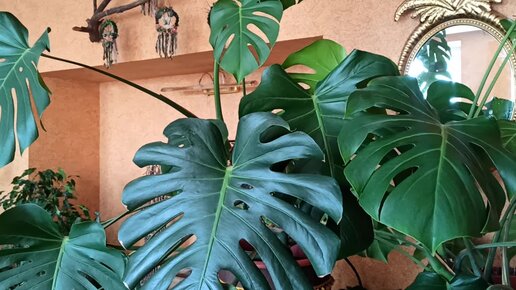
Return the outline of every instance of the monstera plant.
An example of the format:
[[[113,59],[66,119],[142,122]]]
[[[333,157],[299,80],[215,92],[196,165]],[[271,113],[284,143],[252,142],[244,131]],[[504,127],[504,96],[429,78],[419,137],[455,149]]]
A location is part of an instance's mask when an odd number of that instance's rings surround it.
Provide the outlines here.
[[[348,55],[342,46],[329,40],[320,40],[289,56],[282,65],[274,65],[264,70],[261,83],[253,93],[243,96],[239,109],[240,119],[235,140],[229,140],[218,88],[218,71],[223,68],[240,82],[265,63],[277,39],[284,10],[300,2],[292,0],[218,0],[212,7],[209,17],[211,29],[210,42],[214,50],[214,79],[217,120],[204,120],[167,98],[122,78],[86,65],[48,55],[42,56],[85,67],[114,78],[165,102],[189,118],[173,121],[164,131],[167,141],[148,144],[139,149],[134,159],[137,166],[160,165],[163,174],[140,177],[125,186],[122,201],[129,212],[102,223],[88,222],[74,224],[68,236],[63,236],[47,214],[35,205],[18,206],[0,215],[0,289],[195,289],[309,289],[313,287],[295,260],[287,242],[294,242],[307,257],[318,277],[331,273],[337,259],[364,252],[370,256],[380,256],[393,249],[403,251],[402,246],[415,247],[415,253],[408,256],[424,268],[410,289],[485,289],[489,282],[481,274],[475,257],[483,247],[474,245],[470,238],[500,229],[494,242],[485,248],[514,245],[507,238],[516,203],[516,158],[514,154],[514,122],[498,120],[483,109],[485,102],[463,85],[441,81],[433,83],[426,96],[420,91],[417,80],[400,76],[397,66],[386,57],[357,50]],[[18,99],[17,134],[21,148],[25,148],[37,137],[29,99],[33,97],[39,116],[48,103],[47,90],[37,73],[37,58],[48,45],[46,35],[31,48],[27,44],[27,31],[12,14],[1,12],[0,17],[0,144],[10,145],[0,152],[2,164],[11,162],[14,151],[13,97]],[[470,257],[465,266],[451,269],[441,255],[449,243],[461,240],[466,248],[460,255]],[[122,224],[117,237],[127,250],[123,254],[106,246],[104,229],[126,215],[130,216]],[[269,282],[255,263],[257,259],[267,267]],[[509,209],[500,220],[502,209],[509,198]],[[450,102],[454,98],[461,98],[461,103]]]

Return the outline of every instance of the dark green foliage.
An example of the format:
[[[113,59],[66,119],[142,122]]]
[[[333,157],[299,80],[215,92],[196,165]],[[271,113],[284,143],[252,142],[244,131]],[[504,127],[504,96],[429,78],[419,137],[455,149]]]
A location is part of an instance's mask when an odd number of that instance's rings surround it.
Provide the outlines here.
[[[21,175],[14,178],[12,182],[13,188],[9,193],[0,192],[0,203],[3,209],[6,210],[12,207],[27,203],[33,203],[38,205],[47,211],[58,225],[62,233],[67,234],[70,230],[72,225],[78,220],[90,220],[90,214],[88,208],[82,205],[76,206],[71,201],[76,199],[76,185],[75,180],[61,169],[54,171],[50,169],[36,172],[35,167],[27,170]]]

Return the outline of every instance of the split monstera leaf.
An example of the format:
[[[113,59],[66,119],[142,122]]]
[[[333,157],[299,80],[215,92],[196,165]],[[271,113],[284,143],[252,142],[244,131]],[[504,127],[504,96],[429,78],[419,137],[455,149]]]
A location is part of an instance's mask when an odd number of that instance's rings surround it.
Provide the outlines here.
[[[158,163],[168,169],[161,175],[142,177],[128,184],[123,193],[123,203],[132,211],[159,197],[166,196],[164,200],[141,209],[124,222],[119,232],[119,238],[123,245],[131,246],[153,231],[160,231],[131,256],[126,278],[127,284],[132,288],[155,267],[160,267],[145,283],[142,289],[168,289],[176,275],[182,271],[189,270],[191,274],[177,285],[177,289],[221,289],[218,273],[224,270],[232,272],[246,289],[269,289],[269,284],[240,244],[244,240],[253,247],[267,266],[273,282],[286,290],[311,289],[310,284],[292,256],[288,247],[282,243],[268,226],[272,223],[286,232],[303,250],[312,263],[318,275],[323,276],[331,272],[338,253],[340,241],[337,236],[318,221],[295,206],[279,198],[278,194],[288,195],[302,200],[326,213],[337,223],[342,217],[342,198],[337,184],[333,178],[314,174],[284,173],[285,162],[293,160],[323,160],[323,154],[318,146],[307,134],[300,132],[291,132],[287,123],[281,118],[270,113],[254,113],[243,117],[239,123],[236,140],[231,154],[228,150],[224,127],[211,121],[195,119],[181,119],[170,124],[163,133],[169,138],[167,143],[160,142],[148,144],[140,149],[133,160],[140,167]]]
[[[123,290],[127,289],[122,281],[125,267],[125,257],[120,251],[107,248],[104,228],[97,222],[84,222],[73,225],[69,236],[63,236],[49,214],[40,207],[34,204],[24,204],[11,209],[0,215],[0,289],[39,290],[53,290],[72,289],[81,290],[98,289]]]
[[[0,168],[13,161],[17,143],[21,152],[28,148],[38,137],[37,122],[50,102],[48,89],[44,84],[37,70],[38,61],[42,52],[49,49],[48,30],[41,36],[31,48],[28,43],[28,31],[12,14],[5,12],[0,12],[0,128]],[[33,112],[32,103],[34,104],[35,112]],[[17,108],[15,112],[15,103]]]
[[[448,122],[441,119],[443,111],[438,111],[423,98],[416,80],[408,77],[385,77],[372,80],[366,88],[357,90],[349,98],[346,115],[349,119],[345,121],[339,140],[340,150],[344,159],[348,164],[344,172],[354,189],[361,205],[375,220],[413,237],[435,252],[443,242],[460,237],[475,237],[498,228],[498,221],[507,196],[512,197],[516,192],[516,157],[503,147],[498,124],[494,118],[484,117]],[[383,108],[392,110],[394,114],[374,114],[366,111],[371,108]],[[494,166],[503,180],[506,192],[491,171]],[[375,132],[387,128],[391,129],[391,134],[379,136]],[[368,141],[371,135],[376,136],[373,143]],[[388,157],[394,151],[398,151],[396,155]],[[459,92],[461,88],[450,88]],[[488,200],[486,205],[483,196]]]

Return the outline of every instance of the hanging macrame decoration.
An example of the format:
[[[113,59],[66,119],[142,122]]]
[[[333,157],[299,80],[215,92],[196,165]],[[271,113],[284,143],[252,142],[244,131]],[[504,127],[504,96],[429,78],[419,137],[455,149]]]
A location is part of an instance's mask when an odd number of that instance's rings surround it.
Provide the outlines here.
[[[163,58],[172,58],[177,48],[177,31],[179,23],[179,15],[170,7],[164,7],[157,10],[155,16],[156,28],[158,32],[158,38],[156,44],[156,52]]]
[[[101,40],[104,52],[103,57],[105,67],[108,68],[113,64],[117,62],[118,49],[117,48],[118,28],[115,22],[111,20],[105,20],[101,25],[99,29],[101,37]]]
[[[145,15],[155,15],[155,14],[158,9],[159,4],[159,0],[149,0],[141,5],[141,12]]]

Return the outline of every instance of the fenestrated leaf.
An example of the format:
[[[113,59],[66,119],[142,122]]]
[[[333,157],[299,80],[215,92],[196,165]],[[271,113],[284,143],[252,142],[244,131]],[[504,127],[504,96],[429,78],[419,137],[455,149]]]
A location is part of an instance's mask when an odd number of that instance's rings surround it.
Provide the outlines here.
[[[342,175],[343,163],[338,150],[337,139],[344,118],[347,98],[358,87],[365,86],[369,80],[379,76],[392,75],[398,75],[397,65],[385,57],[356,50],[349,55],[322,80],[318,84],[313,94],[305,90],[278,65],[274,65],[264,71],[261,82],[257,89],[243,98],[240,104],[240,117],[252,112],[282,110],[279,115],[288,122],[291,128],[304,132],[310,135],[325,152],[325,173],[339,180],[342,188],[348,188]],[[345,190],[343,194],[348,202],[345,203],[344,216],[337,232],[341,234],[342,246],[340,258],[353,254],[368,247],[373,240],[373,232],[371,220],[368,216],[360,207],[349,191]],[[325,66],[335,65],[331,60],[323,62]],[[320,66],[315,62],[310,62],[310,66]],[[328,70],[318,70],[319,74]],[[304,58],[302,62],[308,63]]]
[[[305,213],[270,193],[279,193],[298,198],[318,208],[337,221],[342,217],[342,203],[338,186],[332,178],[314,174],[287,174],[270,170],[273,165],[292,159],[306,159],[323,160],[323,155],[316,143],[307,135],[301,132],[290,133],[288,125],[279,117],[269,113],[257,113],[248,115],[240,120],[234,148],[230,159],[219,128],[209,121],[194,119],[184,119],[173,122],[165,130],[165,135],[170,139],[168,143],[151,143],[139,150],[135,158],[136,165],[163,164],[171,167],[167,174],[142,177],[128,184],[123,193],[123,201],[131,211],[160,196],[173,192],[179,193],[172,197],[136,213],[124,222],[119,232],[119,237],[124,246],[130,246],[152,231],[159,229],[170,223],[168,227],[155,236],[131,256],[125,281],[133,287],[152,269],[161,264],[158,271],[144,284],[143,289],[166,289],[180,270],[191,269],[191,274],[176,287],[180,289],[222,289],[217,274],[221,270],[231,271],[247,289],[270,289],[265,278],[240,246],[240,240],[244,240],[253,246],[266,265],[275,285],[281,285],[282,289],[312,289],[303,273],[298,267],[289,250],[263,222],[262,216],[280,227],[299,244],[312,263],[318,275],[324,275],[331,272],[339,249],[339,241],[336,235]],[[184,239],[194,235],[197,240],[180,251],[171,254]]]
[[[343,167],[343,162],[338,151],[337,138],[345,115],[348,96],[357,88],[365,86],[369,80],[380,76],[399,75],[397,66],[390,60],[382,56],[355,50],[324,79],[318,83],[315,92],[311,94],[300,86],[278,65],[274,65],[264,71],[261,82],[255,91],[245,96],[241,101],[239,111],[240,117],[253,112],[283,110],[279,114],[293,129],[305,132],[311,136],[324,151],[327,170],[333,177],[340,178]]]
[[[499,125],[503,145],[506,149],[516,155],[516,121],[499,120],[498,123],[498,127]]]
[[[68,289],[85,290],[98,289],[123,290],[127,289],[122,281],[125,265],[125,259],[122,253],[106,247],[106,239],[103,227],[99,224],[94,222],[85,222],[73,225],[69,236],[62,236],[57,226],[47,212],[35,204],[24,204],[8,210],[0,215],[0,289],[33,290],[59,290]]]
[[[406,290],[447,290],[447,281],[435,272],[424,271],[419,274],[418,275],[415,280]]]
[[[496,120],[484,117],[461,121],[441,123],[437,113],[424,99],[415,80],[407,77],[385,77],[372,80],[367,88],[358,90],[352,94],[348,102],[347,115],[350,119],[345,122],[338,142],[343,157],[349,163],[344,172],[357,194],[361,205],[373,218],[388,226],[413,237],[434,251],[444,242],[459,237],[480,235],[483,231],[495,229],[505,200],[503,189],[491,172],[491,162],[495,166],[503,179],[509,195],[516,193],[516,158],[503,148]],[[383,136],[372,142],[365,142],[367,137],[380,128],[392,128],[392,134]],[[388,108],[397,114],[382,115],[363,112],[372,107]],[[401,153],[379,166],[386,156],[396,148],[404,148]],[[391,191],[391,181],[402,174],[406,177],[397,182]],[[483,194],[487,197],[488,206],[484,205]],[[483,156],[493,161],[485,162]]]
[[[289,55],[282,65],[282,67],[286,70],[295,66],[302,66],[305,70],[309,69],[314,72],[289,72],[289,74],[295,82],[308,85],[310,94],[314,92],[318,82],[322,80],[346,58],[346,51],[344,47],[333,41],[324,39],[316,41],[310,45],[300,50]]]
[[[241,82],[246,76],[259,68],[267,59],[277,39],[279,32],[279,21],[281,20],[283,12],[283,7],[281,1],[231,0],[219,0],[213,5],[210,15],[210,24],[211,28],[210,43],[214,49],[214,57],[224,70],[234,75],[238,82]],[[253,27],[258,29],[264,34],[267,39],[264,39],[256,33],[252,31]],[[256,51],[257,56],[256,60],[248,44]]]
[[[14,160],[17,139],[21,153],[38,138],[38,131],[35,118],[39,119],[50,102],[48,90],[42,81],[36,67],[40,56],[42,52],[49,49],[49,42],[47,30],[36,42],[32,48],[28,43],[28,31],[13,15],[7,12],[0,12],[0,149],[0,168]],[[34,116],[31,101],[34,105],[38,116]],[[14,106],[15,102],[17,106],[16,114]]]

